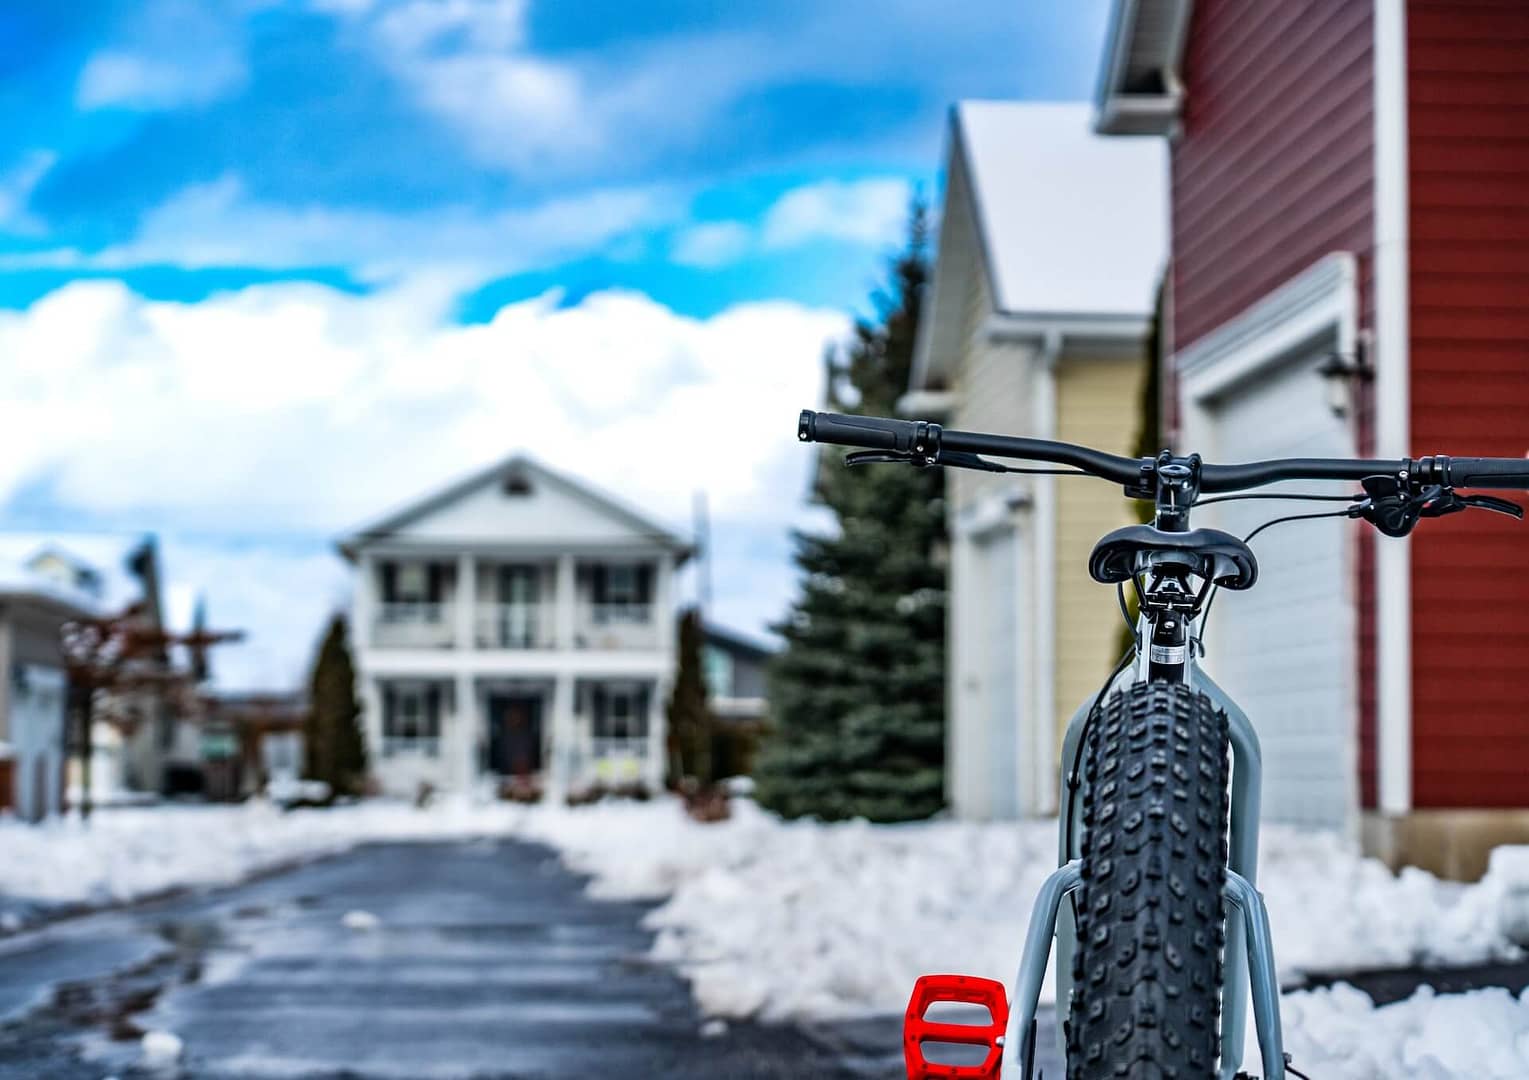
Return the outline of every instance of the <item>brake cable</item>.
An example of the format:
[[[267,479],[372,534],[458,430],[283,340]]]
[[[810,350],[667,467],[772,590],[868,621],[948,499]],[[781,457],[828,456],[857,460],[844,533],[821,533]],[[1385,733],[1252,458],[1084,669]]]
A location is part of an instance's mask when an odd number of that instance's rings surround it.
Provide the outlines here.
[[[1335,518],[1356,518],[1360,516],[1360,503],[1356,502],[1351,506],[1344,510],[1305,514],[1288,515],[1272,519],[1261,524],[1243,538],[1243,543],[1247,544],[1260,533],[1276,525],[1293,521]],[[1219,586],[1212,585],[1200,617],[1200,633],[1192,639],[1202,656],[1205,654],[1204,638],[1209,615],[1214,601],[1219,591]],[[1348,497],[1344,497],[1346,501],[1354,501]],[[1324,495],[1324,499],[1333,498]]]
[[[1191,506],[1196,507],[1229,501],[1250,500],[1292,500],[1313,501],[1360,502],[1366,497],[1364,493],[1345,495],[1322,493],[1261,493],[1242,493],[1197,499]]]
[[[1099,714],[1104,697],[1117,678],[1124,672],[1136,655],[1137,643],[1133,636],[1133,645],[1126,650],[1098,690],[1090,707],[1072,756],[1067,784],[1066,823],[1069,855],[1071,851],[1073,813],[1076,795],[1081,787],[1080,781],[1083,751],[1092,725]],[[1120,590],[1123,598],[1123,585]]]

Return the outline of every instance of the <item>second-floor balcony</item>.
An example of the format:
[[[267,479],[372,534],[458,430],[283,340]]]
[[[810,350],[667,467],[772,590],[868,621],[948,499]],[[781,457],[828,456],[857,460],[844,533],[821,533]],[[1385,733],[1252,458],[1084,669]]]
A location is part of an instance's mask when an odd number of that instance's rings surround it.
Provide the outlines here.
[[[374,644],[384,647],[420,648],[441,648],[453,646],[455,640],[455,625],[450,605],[425,602],[391,602],[379,605],[373,636]]]
[[[551,605],[531,602],[486,602],[477,605],[474,635],[475,647],[490,649],[551,649],[557,646],[554,626],[556,613]]]
[[[369,586],[360,605],[366,613],[365,641],[373,647],[385,649],[503,651],[649,651],[665,647],[664,605],[659,602],[652,565],[587,561],[407,560],[380,560],[362,583]]]

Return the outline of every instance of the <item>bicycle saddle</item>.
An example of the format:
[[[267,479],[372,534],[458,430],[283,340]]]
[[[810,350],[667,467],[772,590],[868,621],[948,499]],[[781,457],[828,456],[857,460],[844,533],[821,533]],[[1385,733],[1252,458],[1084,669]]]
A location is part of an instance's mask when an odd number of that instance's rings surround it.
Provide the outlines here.
[[[1249,588],[1256,582],[1258,573],[1256,557],[1244,541],[1221,530],[1200,528],[1180,533],[1162,531],[1150,525],[1138,524],[1115,529],[1097,542],[1089,558],[1089,571],[1094,580],[1108,584],[1129,581],[1142,563],[1183,566],[1187,571],[1227,589],[1242,590]]]

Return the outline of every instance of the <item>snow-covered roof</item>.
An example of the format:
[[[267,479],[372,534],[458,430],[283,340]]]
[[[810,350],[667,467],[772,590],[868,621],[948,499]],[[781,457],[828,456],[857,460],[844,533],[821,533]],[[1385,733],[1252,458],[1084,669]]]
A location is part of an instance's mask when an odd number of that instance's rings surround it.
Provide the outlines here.
[[[0,532],[0,592],[29,594],[53,599],[87,612],[103,614],[119,611],[142,597],[142,585],[128,564],[149,538],[140,533]]]
[[[1140,337],[1151,314],[1168,249],[1167,150],[1162,140],[1108,138],[1093,133],[1089,104],[972,101],[959,104],[952,113],[941,236],[911,382],[914,391],[940,385],[946,368],[964,348],[974,279],[985,284],[991,308],[981,316],[995,315],[1039,333],[1053,328],[1063,333],[1093,332],[1106,337]]]
[[[1161,139],[1109,139],[1092,133],[1090,106],[1082,103],[963,102],[956,109],[956,135],[969,176],[996,308],[1005,313],[1105,314],[1150,314],[1167,250],[1167,150]]]

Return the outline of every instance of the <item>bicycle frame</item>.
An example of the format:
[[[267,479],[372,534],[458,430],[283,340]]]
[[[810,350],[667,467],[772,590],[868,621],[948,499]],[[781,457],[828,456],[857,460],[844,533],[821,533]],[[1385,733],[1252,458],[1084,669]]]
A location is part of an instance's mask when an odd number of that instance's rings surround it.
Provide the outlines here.
[[[1193,614],[1144,610],[1138,618],[1134,662],[1111,681],[1106,694],[1127,683],[1166,678],[1180,679],[1207,695],[1215,707],[1227,715],[1232,758],[1226,900],[1242,917],[1227,920],[1222,995],[1221,1078],[1231,1080],[1242,1065],[1249,988],[1266,1080],[1284,1080],[1285,1071],[1277,979],[1267,915],[1256,885],[1262,775],[1260,740],[1245,712],[1199,666],[1189,626],[1201,617],[1197,600]],[[1065,800],[1059,819],[1058,866],[1037,898],[1014,989],[1004,1063],[1015,1063],[1023,1080],[1030,1080],[1034,1061],[1028,1038],[1053,939],[1056,943],[1056,1000],[1060,1020],[1071,999],[1076,930],[1071,905],[1062,902],[1081,882],[1082,800],[1074,795],[1070,767],[1076,756],[1097,699],[1090,698],[1078,708],[1068,725],[1062,746],[1060,790]],[[1174,532],[1187,532],[1189,496],[1182,488],[1158,490],[1157,524]],[[1156,662],[1156,619],[1174,628],[1183,662],[1165,668]],[[1057,1030],[1065,1058],[1066,1048],[1060,1022]]]
[[[1279,992],[1266,913],[1256,887],[1261,779],[1261,749],[1248,715],[1190,658],[1190,681],[1228,716],[1232,761],[1227,900],[1243,915],[1238,921],[1228,917],[1223,975],[1221,1075],[1228,1080],[1235,1075],[1242,1061],[1249,973],[1255,1021],[1266,1080],[1285,1080],[1284,1057],[1279,1014]],[[1072,816],[1059,820],[1058,870],[1051,875],[1037,899],[1015,985],[1005,1061],[1021,1069],[1017,1076],[1029,1078],[1027,1031],[1037,1009],[1053,936],[1056,942],[1056,1003],[1060,1014],[1070,1000],[1076,932],[1071,910],[1062,900],[1078,885],[1082,803],[1075,799]],[[1067,791],[1070,779],[1067,764],[1073,760],[1094,702],[1090,698],[1081,705],[1069,723],[1064,740],[1059,791]],[[1111,686],[1140,677],[1135,664]]]

